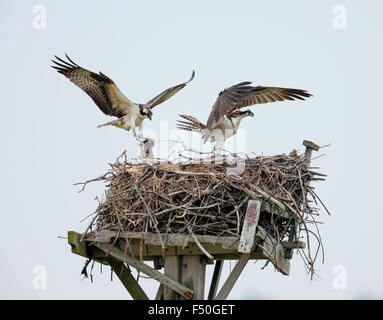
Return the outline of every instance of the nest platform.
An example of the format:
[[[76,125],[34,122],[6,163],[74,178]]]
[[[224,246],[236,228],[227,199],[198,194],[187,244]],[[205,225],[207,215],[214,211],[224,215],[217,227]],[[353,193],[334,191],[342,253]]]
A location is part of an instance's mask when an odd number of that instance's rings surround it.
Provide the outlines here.
[[[301,256],[310,273],[314,274],[315,253],[313,258],[310,234],[314,234],[316,240],[321,239],[317,232],[315,217],[320,214],[314,204],[321,202],[314,192],[313,181],[324,180],[324,175],[310,168],[311,152],[320,148],[312,142],[304,141],[306,152],[300,155],[295,150],[288,155],[241,157],[232,154],[223,156],[219,161],[215,158],[174,163],[167,162],[141,163],[129,163],[123,153],[104,175],[86,182],[103,181],[106,187],[104,200],[100,201],[93,219],[84,233],[68,232],[68,239],[74,253],[111,266],[134,298],[143,299],[148,298],[130,273],[126,265],[132,266],[160,282],[157,299],[188,298],[203,299],[206,264],[216,263],[208,299],[225,299],[249,259],[269,261],[281,274],[288,275],[294,248],[302,251]],[[239,260],[218,294],[217,289],[223,260]],[[142,261],[153,261],[154,267],[150,267]],[[317,252],[322,243],[317,240]],[[158,272],[163,266],[164,273]]]

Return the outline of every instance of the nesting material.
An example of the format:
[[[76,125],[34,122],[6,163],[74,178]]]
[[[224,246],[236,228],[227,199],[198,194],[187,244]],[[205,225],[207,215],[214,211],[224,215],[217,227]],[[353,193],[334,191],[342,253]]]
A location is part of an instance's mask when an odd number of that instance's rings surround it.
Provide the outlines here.
[[[316,203],[321,203],[314,191],[313,180],[324,180],[324,175],[310,169],[309,163],[303,154],[300,155],[295,151],[287,155],[248,157],[235,157],[231,155],[222,155],[217,164],[216,158],[175,163],[161,162],[150,164],[128,162],[124,152],[104,175],[85,183],[83,187],[90,181],[104,181],[106,186],[105,198],[99,203],[93,225],[93,229],[98,230],[107,229],[112,230],[159,233],[228,236],[240,237],[248,200],[253,199],[262,201],[261,212],[258,224],[262,227],[278,241],[301,240],[306,242],[306,248],[303,252],[302,256],[311,270],[321,243],[316,224],[316,218],[320,211],[315,207]],[[315,254],[311,255],[310,238],[313,234],[318,245]],[[297,227],[292,228],[295,222]]]

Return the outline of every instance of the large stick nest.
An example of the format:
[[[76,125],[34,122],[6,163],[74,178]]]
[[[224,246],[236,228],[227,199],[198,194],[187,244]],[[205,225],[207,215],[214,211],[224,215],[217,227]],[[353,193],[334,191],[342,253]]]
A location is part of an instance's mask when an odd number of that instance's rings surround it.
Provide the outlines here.
[[[293,235],[293,240],[299,240],[303,237],[306,243],[306,248],[301,255],[312,273],[313,265],[321,245],[320,237],[315,218],[320,213],[314,206],[319,199],[314,192],[314,188],[310,183],[315,180],[324,180],[323,175],[310,169],[308,160],[294,151],[288,155],[264,156],[240,158],[226,155],[219,161],[194,161],[173,163],[161,162],[150,164],[141,163],[137,164],[128,162],[124,152],[104,175],[85,183],[102,180],[106,185],[105,199],[99,203],[94,221],[96,230],[108,229],[124,231],[215,235],[240,236],[248,200],[253,199],[262,201],[260,220],[258,224],[268,231],[278,241],[292,240],[291,231],[294,222],[298,223]],[[318,245],[314,257],[310,248],[310,235],[314,236]],[[284,212],[281,216],[270,212]]]

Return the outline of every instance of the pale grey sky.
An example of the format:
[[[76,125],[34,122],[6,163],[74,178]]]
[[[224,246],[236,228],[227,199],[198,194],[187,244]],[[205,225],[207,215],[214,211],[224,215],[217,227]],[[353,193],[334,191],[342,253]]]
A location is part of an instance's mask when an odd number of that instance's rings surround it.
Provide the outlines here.
[[[286,102],[251,107],[256,118],[244,120],[242,127],[246,130],[246,151],[269,155],[290,152],[294,147],[303,150],[302,141],[307,138],[320,145],[333,144],[317,153],[326,155],[314,161],[328,177],[327,181],[317,184],[316,190],[333,214],[330,218],[323,210],[321,232],[325,247],[325,263],[316,265],[321,278],[310,282],[299,256],[294,256],[289,277],[279,274],[270,266],[262,271],[263,262],[249,263],[229,297],[235,299],[330,299],[383,298],[381,269],[383,261],[380,239],[383,217],[381,197],[383,176],[380,165],[383,154],[381,147],[383,113],[379,97],[382,74],[382,1],[377,1],[181,1],[16,1],[4,0],[0,2],[1,73],[1,167],[2,171],[0,249],[3,255],[0,270],[0,299],[125,299],[130,297],[116,278],[112,283],[107,267],[101,275],[97,265],[94,271],[94,283],[78,280],[84,259],[72,254],[66,240],[57,239],[69,230],[83,231],[89,221],[79,222],[96,208],[95,196],[103,194],[102,184],[90,185],[84,194],[73,183],[99,176],[124,149],[133,157],[137,147],[129,133],[113,128],[96,129],[97,125],[109,120],[82,91],[49,67],[54,54],[61,56],[66,52],[79,64],[94,71],[100,70],[112,78],[126,95],[134,101],[144,102],[165,88],[185,80],[196,70],[196,77],[190,85],[156,110],[151,126],[157,131],[161,121],[168,121],[171,132],[179,113],[191,113],[205,121],[219,90],[246,79],[257,85],[271,85],[307,89],[315,96],[305,102]],[[47,267],[47,290],[33,289],[33,269],[37,264]],[[47,7],[47,29],[33,29],[33,9],[37,4]],[[334,268],[337,264],[347,269],[347,289],[333,289]],[[347,29],[335,29],[333,7],[343,4],[347,11]],[[142,279],[141,283],[152,298],[157,290],[156,281]],[[226,263],[222,278],[228,275],[230,265]],[[206,277],[211,277],[211,266]]]

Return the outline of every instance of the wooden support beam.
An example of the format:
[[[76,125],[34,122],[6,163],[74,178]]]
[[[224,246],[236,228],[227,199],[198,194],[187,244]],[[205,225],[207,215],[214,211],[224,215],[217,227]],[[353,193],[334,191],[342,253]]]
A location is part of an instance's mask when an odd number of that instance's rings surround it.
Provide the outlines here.
[[[192,290],[172,279],[163,274],[147,265],[143,262],[138,260],[131,256],[124,254],[124,252],[116,248],[104,243],[97,243],[92,245],[100,249],[106,253],[104,257],[112,256],[120,261],[124,262],[142,272],[152,278],[158,281],[167,287],[178,293],[187,299],[191,299],[193,296],[193,290]]]
[[[216,295],[217,290],[223,265],[224,260],[216,260],[214,270],[210,287],[208,295],[208,300],[213,300]]]
[[[251,254],[249,253],[243,253],[240,258],[219,292],[215,298],[213,299],[216,300],[225,300],[229,294],[240,275],[250,258]]]
[[[189,288],[193,291],[193,300],[203,300],[204,296],[204,286],[205,280],[206,264],[202,262],[201,255],[184,255],[180,256],[165,256],[164,273],[165,275],[174,280],[181,283]],[[168,287],[169,288],[164,288],[164,292],[163,296],[164,300],[176,300],[186,298],[176,294],[172,288]]]
[[[111,267],[122,283],[134,300],[150,300],[147,296],[144,291],[134,278],[130,271],[124,264],[123,262],[112,261],[108,261]]]
[[[180,256],[165,256],[164,261],[164,274],[171,279],[175,280],[173,281],[181,282],[181,269],[182,257]],[[165,287],[163,290],[163,299],[166,300],[179,300],[179,296],[176,291],[172,290],[172,288],[170,287]]]
[[[193,300],[203,300],[204,298],[205,281],[206,265],[202,260],[202,256],[194,255],[190,255],[188,256],[182,256],[181,271],[181,283],[193,290]],[[185,298],[181,297],[181,300]]]

